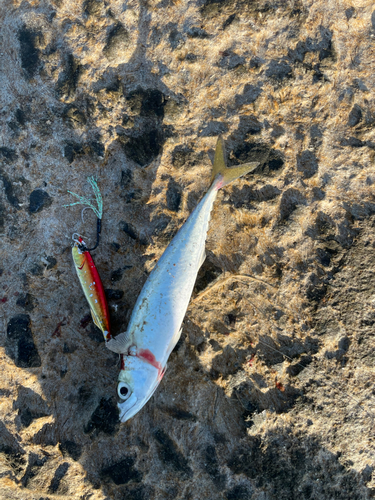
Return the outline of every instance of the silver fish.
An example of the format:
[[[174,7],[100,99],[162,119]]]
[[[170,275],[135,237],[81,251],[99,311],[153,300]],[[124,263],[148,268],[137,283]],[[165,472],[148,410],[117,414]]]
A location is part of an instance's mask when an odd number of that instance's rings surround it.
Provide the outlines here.
[[[250,163],[231,168],[226,168],[223,138],[218,137],[213,165],[212,182],[208,191],[172,240],[150,274],[137,300],[126,332],[120,334],[105,344],[109,349],[121,355],[122,364],[118,379],[117,393],[121,401],[118,405],[120,410],[120,419],[123,423],[134,416],[148,401],[158,386],[164,374],[169,356],[180,337],[182,324],[190,299],[199,269],[205,258],[205,244],[211,212],[218,190],[256,167],[259,163]]]

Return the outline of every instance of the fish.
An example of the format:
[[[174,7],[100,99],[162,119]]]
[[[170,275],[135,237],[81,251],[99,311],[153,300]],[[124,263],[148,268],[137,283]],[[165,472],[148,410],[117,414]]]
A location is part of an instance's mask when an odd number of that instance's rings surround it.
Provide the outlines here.
[[[121,369],[118,377],[117,394],[120,400],[118,404],[120,420],[126,422],[140,411],[151,397],[160,383],[166,370],[167,361],[181,334],[181,326],[192,294],[198,271],[205,259],[205,244],[213,205],[219,189],[256,168],[259,163],[249,163],[230,168],[226,167],[224,141],[220,135],[217,142],[213,164],[211,185],[207,192],[174,237],[154,267],[143,287],[132,312],[127,331],[113,337],[105,344],[109,349],[119,354],[121,358]]]
[[[72,247],[72,255],[76,272],[85,296],[89,304],[92,317],[95,324],[102,332],[106,343],[111,339],[110,321],[108,304],[106,298],[103,285],[96,267],[91,255],[86,245],[80,235]]]

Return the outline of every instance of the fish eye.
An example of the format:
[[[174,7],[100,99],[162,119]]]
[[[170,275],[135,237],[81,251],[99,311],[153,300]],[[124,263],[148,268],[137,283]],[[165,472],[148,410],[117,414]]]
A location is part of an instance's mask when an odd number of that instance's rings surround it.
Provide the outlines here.
[[[118,395],[122,400],[125,400],[129,398],[131,394],[131,390],[128,384],[124,383],[125,382],[120,382],[117,389]]]

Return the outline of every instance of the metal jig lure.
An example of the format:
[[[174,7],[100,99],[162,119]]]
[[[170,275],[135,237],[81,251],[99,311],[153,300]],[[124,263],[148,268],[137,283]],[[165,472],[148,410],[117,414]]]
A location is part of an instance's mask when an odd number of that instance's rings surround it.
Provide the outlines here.
[[[103,203],[101,194],[96,181],[93,176],[87,179],[94,191],[96,206],[93,200],[70,191],[67,191],[80,200],[71,204],[65,205],[65,207],[77,205],[86,205],[83,211],[87,208],[92,209],[97,217],[97,230],[96,243],[93,247],[89,249],[80,234],[74,233],[72,237],[74,243],[72,247],[72,254],[75,267],[82,289],[89,304],[92,317],[96,326],[102,331],[105,341],[111,340],[109,312],[107,301],[105,295],[104,288],[90,252],[98,247],[100,238],[101,228],[101,222],[103,211]]]
[[[92,317],[95,324],[102,332],[106,341],[111,340],[109,313],[108,305],[106,299],[103,285],[98,272],[91,255],[80,235],[76,239],[74,233],[73,238],[74,244],[72,250],[72,254],[75,267],[82,289],[89,304]]]

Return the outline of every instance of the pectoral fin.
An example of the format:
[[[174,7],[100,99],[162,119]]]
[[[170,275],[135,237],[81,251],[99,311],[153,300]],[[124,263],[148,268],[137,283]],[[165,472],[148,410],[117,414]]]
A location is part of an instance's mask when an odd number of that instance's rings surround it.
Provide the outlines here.
[[[110,350],[116,353],[121,354],[127,354],[130,347],[131,347],[132,343],[130,336],[128,332],[124,332],[112,338],[106,342],[106,347]]]

